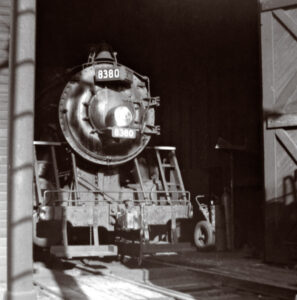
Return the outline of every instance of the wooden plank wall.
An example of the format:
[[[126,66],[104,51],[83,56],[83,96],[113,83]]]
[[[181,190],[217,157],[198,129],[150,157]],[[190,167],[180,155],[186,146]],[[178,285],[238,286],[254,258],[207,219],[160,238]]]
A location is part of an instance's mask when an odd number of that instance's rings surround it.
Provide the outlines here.
[[[264,168],[265,190],[265,257],[267,261],[287,263],[296,259],[297,247],[297,219],[296,215],[297,201],[297,146],[296,142],[297,134],[297,91],[296,87],[297,73],[297,1],[289,0],[283,1],[267,0],[261,2],[262,75],[263,91],[263,110],[264,120],[263,124],[264,140]]]
[[[7,211],[7,182],[6,184],[7,176],[7,146],[8,110],[8,83],[9,79],[8,62],[10,27],[10,11],[11,1],[7,0],[0,0],[0,282],[6,281],[6,255],[7,235],[6,231]]]

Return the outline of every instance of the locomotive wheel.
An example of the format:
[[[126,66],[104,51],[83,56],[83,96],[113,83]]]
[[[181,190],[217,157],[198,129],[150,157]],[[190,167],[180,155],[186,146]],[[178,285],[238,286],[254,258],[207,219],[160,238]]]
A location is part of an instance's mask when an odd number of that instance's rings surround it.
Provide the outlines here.
[[[196,224],[194,232],[194,242],[197,248],[200,249],[205,249],[205,248],[210,246],[213,245],[213,239],[214,239],[212,230],[211,225],[209,222],[202,220],[204,221],[200,221]]]

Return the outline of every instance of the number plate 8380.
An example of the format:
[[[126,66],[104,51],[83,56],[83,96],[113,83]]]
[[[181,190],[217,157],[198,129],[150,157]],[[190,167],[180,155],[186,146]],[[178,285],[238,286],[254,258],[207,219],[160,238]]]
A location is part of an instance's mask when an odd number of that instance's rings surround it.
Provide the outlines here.
[[[112,137],[119,138],[135,139],[136,137],[136,131],[135,129],[127,128],[122,128],[114,127],[112,130]]]
[[[120,66],[118,67],[99,67],[95,69],[95,81],[98,82],[122,81],[131,82],[132,80],[132,73],[127,70],[124,66]]]
[[[96,80],[99,81],[103,81],[118,80],[120,77],[120,69],[118,68],[100,68],[96,70]]]

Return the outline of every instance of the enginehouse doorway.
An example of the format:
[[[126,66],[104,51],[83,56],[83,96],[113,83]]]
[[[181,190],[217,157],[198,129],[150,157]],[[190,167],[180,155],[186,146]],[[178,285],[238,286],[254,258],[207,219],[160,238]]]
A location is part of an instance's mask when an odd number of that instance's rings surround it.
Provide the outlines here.
[[[38,1],[37,34],[36,102],[41,91],[64,71],[86,61],[91,45],[104,41],[110,44],[117,53],[120,62],[150,77],[153,95],[161,97],[161,106],[156,115],[157,123],[161,125],[161,136],[154,139],[156,144],[166,144],[176,146],[179,159],[186,187],[193,195],[214,193],[220,198],[224,187],[230,184],[229,156],[213,150],[219,137],[223,137],[234,145],[242,145],[246,141],[250,152],[238,155],[235,159],[235,223],[236,247],[242,247],[246,244],[260,246],[262,237],[260,228],[262,215],[261,206],[262,177],[261,173],[260,112],[259,64],[257,1],[239,2],[235,0],[231,1],[188,1],[129,1],[124,3],[120,1],[71,0],[63,1]],[[248,222],[250,214],[256,222]],[[34,114],[38,117],[38,111]]]

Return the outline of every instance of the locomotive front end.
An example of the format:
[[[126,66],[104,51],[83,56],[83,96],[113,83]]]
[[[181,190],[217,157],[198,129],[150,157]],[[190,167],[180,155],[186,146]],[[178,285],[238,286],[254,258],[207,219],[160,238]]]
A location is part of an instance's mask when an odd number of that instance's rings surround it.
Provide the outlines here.
[[[51,115],[41,104],[40,115],[49,120],[45,126],[44,120],[37,125],[47,133],[39,135],[47,138],[34,142],[35,156],[35,183],[36,191],[34,211],[34,240],[37,245],[50,248],[50,252],[58,256],[74,257],[125,254],[142,256],[144,252],[175,250],[178,239],[178,224],[180,220],[189,219],[192,214],[190,195],[185,189],[175,153],[175,147],[147,147],[151,137],[160,133],[159,126],[155,125],[155,110],[160,104],[159,97],[151,97],[149,79],[118,63],[115,54],[106,47],[98,51],[91,52],[87,63],[82,65],[80,70],[72,75],[65,84],[59,100],[55,103],[55,98],[50,95],[43,100],[47,107],[58,107]]]
[[[117,63],[112,54],[102,56],[100,52],[96,58],[72,78],[67,84],[62,94],[59,106],[59,120],[62,131],[69,145],[83,158],[93,163],[101,165],[119,165],[136,157],[147,145],[152,134],[159,134],[159,128],[155,124],[155,112],[154,107],[159,105],[159,99],[150,97],[148,79],[136,73],[130,69]]]

